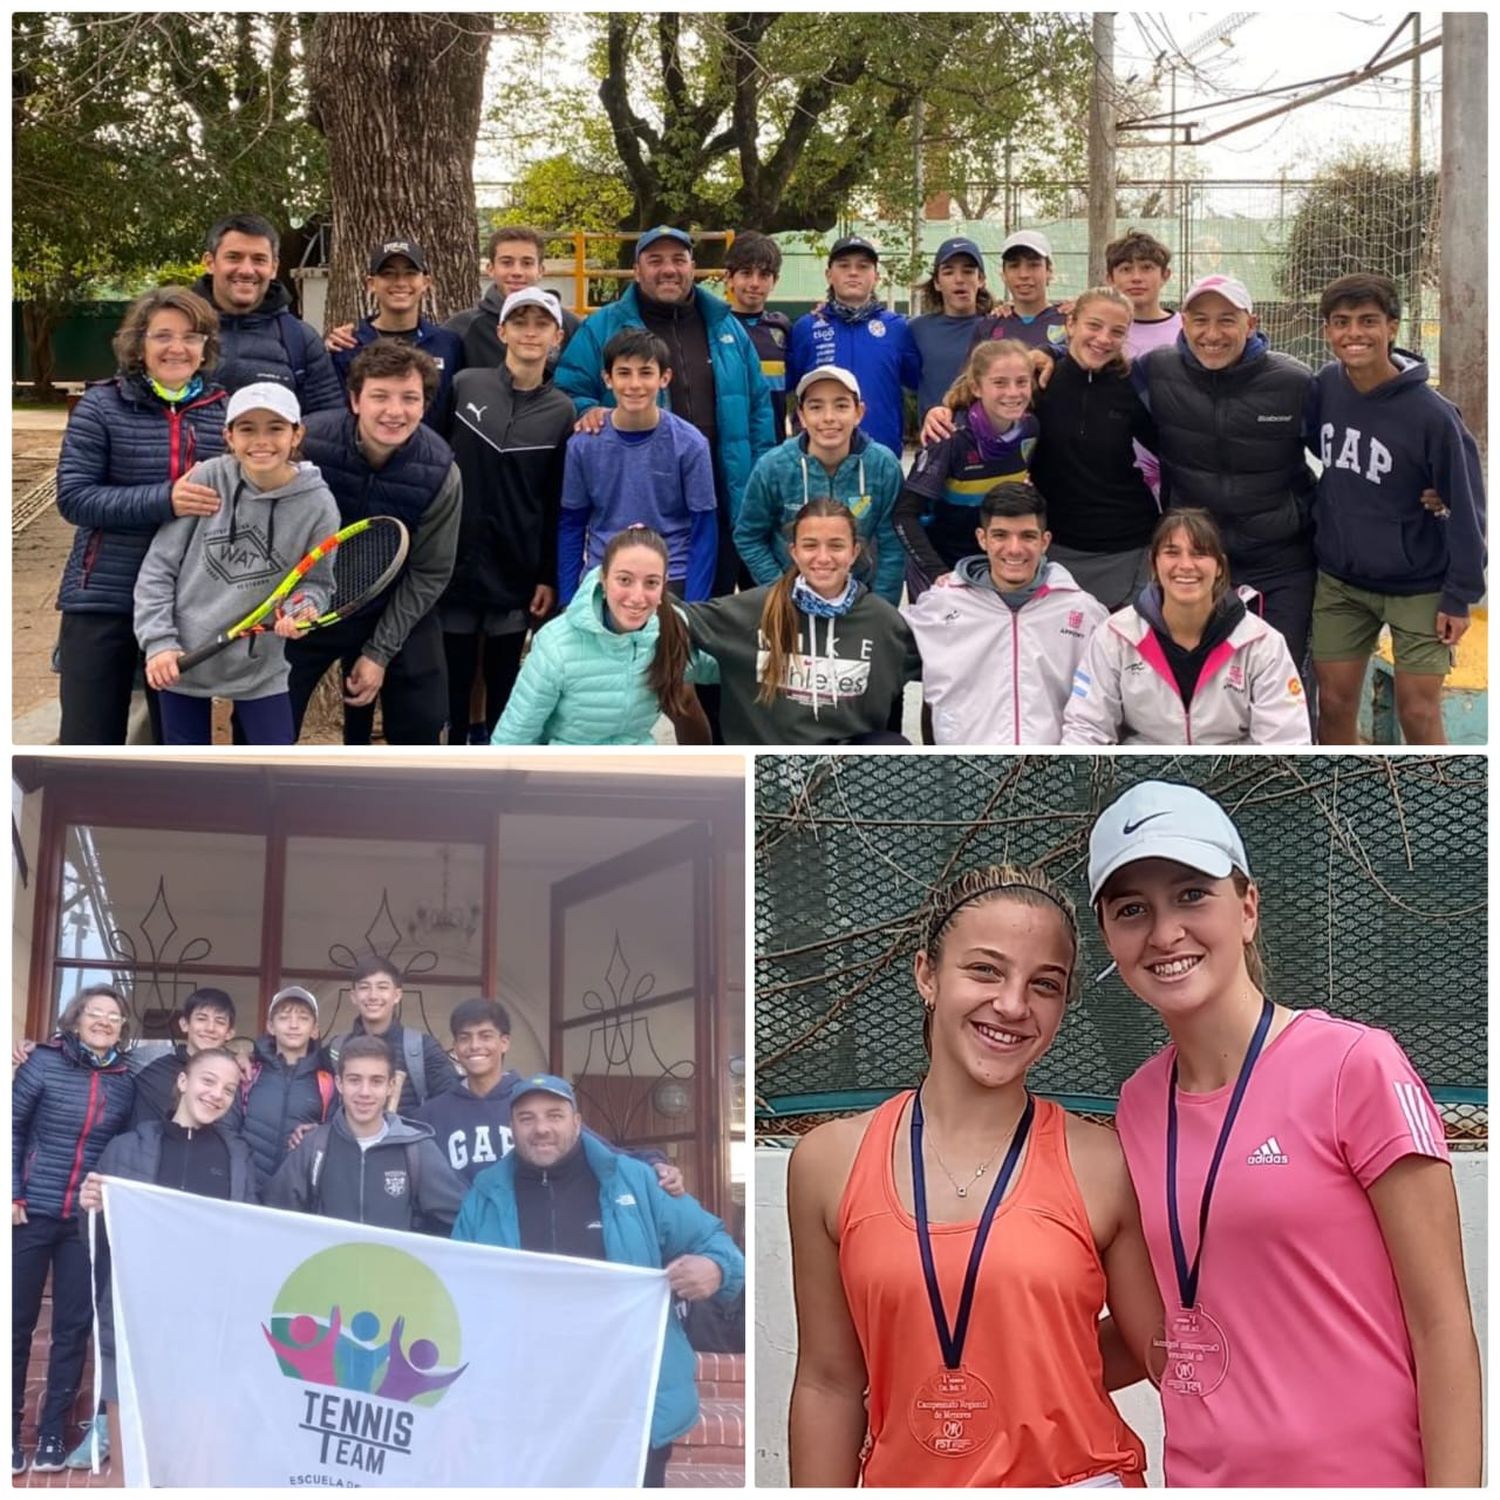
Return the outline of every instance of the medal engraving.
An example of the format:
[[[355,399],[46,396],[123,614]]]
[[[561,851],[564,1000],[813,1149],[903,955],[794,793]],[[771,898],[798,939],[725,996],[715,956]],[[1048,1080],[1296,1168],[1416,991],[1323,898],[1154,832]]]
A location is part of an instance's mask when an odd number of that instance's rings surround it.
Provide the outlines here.
[[[1165,1359],[1161,1382],[1162,1388],[1180,1396],[1203,1397],[1217,1390],[1227,1376],[1229,1361],[1228,1345],[1221,1326],[1200,1307],[1169,1314],[1166,1321],[1165,1338],[1161,1343]]]
[[[987,1445],[994,1437],[998,1424],[998,1415],[993,1393],[984,1381],[970,1371],[943,1367],[924,1381],[914,1395],[908,1416],[911,1433],[927,1451],[942,1457],[964,1457]]]

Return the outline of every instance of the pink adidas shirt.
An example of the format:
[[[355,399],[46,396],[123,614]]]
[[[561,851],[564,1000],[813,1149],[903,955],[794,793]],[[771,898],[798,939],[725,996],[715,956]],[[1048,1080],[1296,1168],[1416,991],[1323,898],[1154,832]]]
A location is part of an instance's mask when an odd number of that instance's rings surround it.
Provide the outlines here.
[[[1198,1306],[1222,1328],[1228,1355],[1219,1386],[1203,1396],[1163,1390],[1165,1479],[1168,1486],[1423,1486],[1424,1480],[1413,1358],[1394,1275],[1366,1188],[1399,1158],[1413,1153],[1448,1160],[1441,1119],[1424,1085],[1390,1033],[1313,1010],[1299,1013],[1260,1055],[1217,1175],[1198,1287]],[[1166,1111],[1173,1046],[1141,1067],[1122,1088],[1117,1120],[1160,1290],[1170,1316],[1180,1303],[1166,1214]],[[1234,1086],[1206,1094],[1178,1094],[1178,1203],[1188,1264],[1197,1252],[1201,1190]]]

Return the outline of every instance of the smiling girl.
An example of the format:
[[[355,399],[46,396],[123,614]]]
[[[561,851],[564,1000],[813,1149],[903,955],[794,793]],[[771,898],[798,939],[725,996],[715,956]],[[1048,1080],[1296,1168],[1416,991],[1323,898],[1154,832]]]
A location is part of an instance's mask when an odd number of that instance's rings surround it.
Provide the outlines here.
[[[792,745],[907,742],[886,727],[905,683],[918,678],[921,664],[910,630],[895,608],[852,576],[860,548],[856,517],[840,500],[820,496],[801,506],[792,522],[788,547],[790,566],[775,584],[684,607],[691,643],[715,664],[723,688],[722,721],[727,744]]]
[[[616,533],[604,550],[602,563],[583,578],[565,613],[538,631],[492,738],[494,744],[651,744],[653,728],[661,713],[671,718],[679,743],[708,743],[708,727],[694,694],[685,682],[691,652],[679,609],[672,602],[667,587],[668,547],[663,538],[648,527],[635,524]]]
[[[1031,410],[1034,381],[1030,350],[1017,340],[984,341],[972,351],[958,379],[945,397],[945,409],[953,412],[953,434],[922,448],[895,508],[893,524],[908,553],[907,588],[913,602],[927,587],[950,574],[962,558],[972,554],[979,506],[997,483],[1026,483],[1030,456],[1040,428]]]
[[[211,744],[213,698],[233,700],[245,744],[288,745],[295,740],[283,640],[299,638],[296,620],[322,612],[332,592],[332,557],[314,565],[274,620],[272,637],[251,633],[184,674],[178,671],[179,656],[205,643],[261,602],[313,545],[340,529],[339,510],[317,467],[297,459],[302,429],[296,394],[277,383],[244,386],[229,401],[224,429],[229,452],[196,468],[190,477],[218,498],[213,515],[184,515],[159,530],[141,567],[135,590],[135,631],[146,658],[147,683],[159,692],[165,744]]]
[[[1171,510],[1158,522],[1148,550],[1153,581],[1141,590],[1134,604],[1116,612],[1094,632],[1075,678],[1063,721],[1063,744],[1309,744],[1311,733],[1302,684],[1284,638],[1229,587],[1229,565],[1213,519],[1204,510]]]
[[[1457,1205],[1440,1115],[1400,1046],[1387,1032],[1314,1010],[1292,1010],[1270,997],[1258,947],[1260,898],[1238,830],[1217,804],[1195,788],[1147,780],[1132,787],[1098,817],[1089,846],[1089,895],[1123,982],[1166,1024],[1172,1042],[1122,1087],[1117,1122],[1167,1315],[1160,1367],[1168,1486],[1303,1487],[1477,1486],[1481,1475],[1480,1370],[1465,1282]]]
[[[930,1067],[919,1090],[900,1093],[872,1112],[823,1124],[803,1139],[791,1158],[788,1193],[799,1344],[790,1415],[790,1476],[795,1486],[1142,1486],[1145,1466],[1143,1447],[1105,1393],[1140,1376],[1125,1350],[1148,1348],[1161,1315],[1121,1150],[1112,1133],[1027,1092],[1026,1071],[1047,1051],[1078,988],[1078,941],[1072,904],[1058,886],[1037,871],[995,866],[973,871],[934,895],[914,970]],[[1107,1296],[1114,1320],[1101,1337],[1099,1315]]]

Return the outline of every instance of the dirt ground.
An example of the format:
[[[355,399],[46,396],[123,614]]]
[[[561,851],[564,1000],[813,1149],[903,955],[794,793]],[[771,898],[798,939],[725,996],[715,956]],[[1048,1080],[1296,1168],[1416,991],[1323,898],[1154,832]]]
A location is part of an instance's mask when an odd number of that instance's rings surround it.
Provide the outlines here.
[[[62,519],[53,506],[13,536],[12,619],[13,663],[12,712],[15,743],[55,743],[56,715],[42,712],[57,702],[58,679],[50,669],[60,618],[55,608],[57,589],[73,537],[73,527]],[[20,409],[13,411],[12,477],[14,505],[55,470],[65,421],[63,409]],[[336,692],[326,679],[310,708],[299,743],[340,744],[341,726]],[[216,714],[217,741],[229,742],[227,710]]]

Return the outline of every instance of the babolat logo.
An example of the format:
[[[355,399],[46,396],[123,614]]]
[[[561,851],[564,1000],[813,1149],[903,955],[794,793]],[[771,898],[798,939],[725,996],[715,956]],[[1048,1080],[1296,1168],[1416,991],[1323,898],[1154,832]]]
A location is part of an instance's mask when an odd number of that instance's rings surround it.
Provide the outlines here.
[[[1261,414],[1256,417],[1257,422],[1266,423],[1281,423],[1293,421],[1293,414],[1288,414]]]
[[[434,1407],[468,1367],[457,1362],[461,1349],[457,1311],[442,1281],[420,1259],[385,1245],[351,1244],[323,1250],[302,1263],[284,1282],[262,1331],[284,1376],[304,1386],[297,1427],[316,1439],[315,1459],[323,1472],[290,1476],[290,1484],[335,1486],[361,1483],[361,1475],[384,1474],[391,1457],[410,1457],[420,1449],[422,1408]]]

